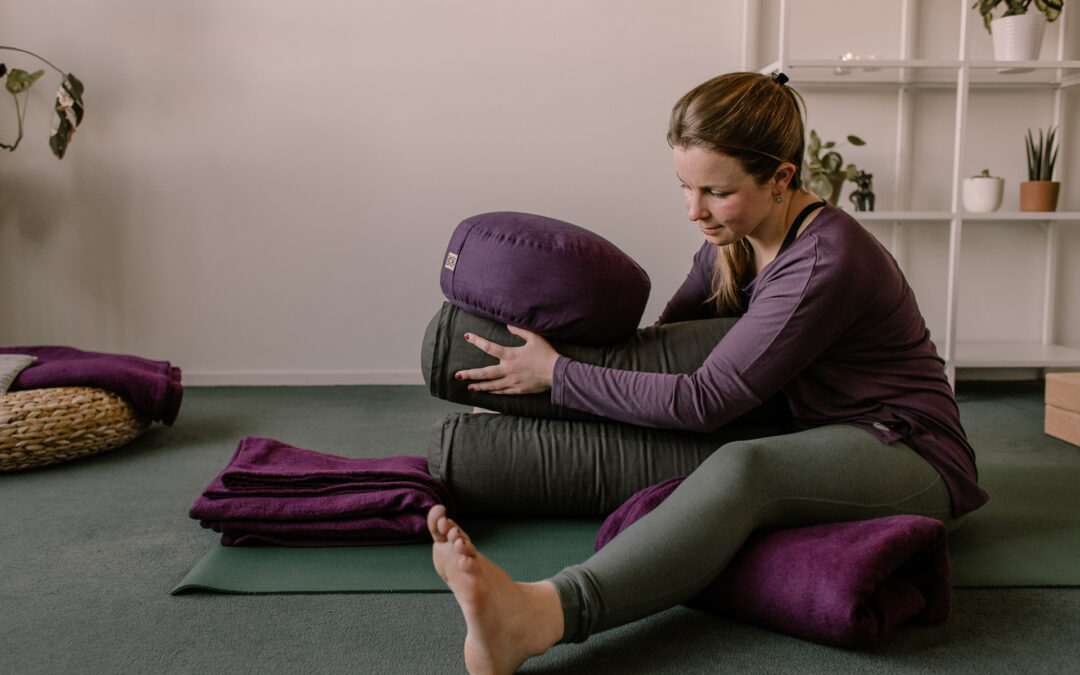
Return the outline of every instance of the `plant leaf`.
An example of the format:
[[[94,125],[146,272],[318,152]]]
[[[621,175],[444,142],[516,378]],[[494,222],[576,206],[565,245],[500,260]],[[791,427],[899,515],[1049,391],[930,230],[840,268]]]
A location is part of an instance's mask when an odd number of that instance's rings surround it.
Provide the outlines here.
[[[1052,22],[1059,18],[1063,5],[1063,0],[1035,0],[1035,3],[1039,10],[1043,12],[1048,22]]]
[[[14,95],[22,93],[30,89],[39,78],[44,75],[44,70],[39,70],[32,73],[16,68],[12,68],[8,75],[5,84],[5,88]]]
[[[826,173],[834,173],[840,170],[843,163],[843,160],[840,154],[836,152],[829,152],[823,157],[821,162],[823,169]]]
[[[61,117],[57,128],[50,137],[49,143],[54,155],[59,159],[63,158],[71,138],[74,132],[74,128],[65,115]]]
[[[828,178],[823,174],[819,174],[812,175],[808,185],[809,189],[823,199],[829,200],[832,195],[832,184]]]
[[[987,31],[992,33],[991,22],[993,20],[992,11],[1002,0],[977,0],[972,6],[972,9],[977,9],[981,14]]]
[[[1027,13],[1027,6],[1031,0],[1006,0],[1007,6],[1007,10],[1003,16],[1008,16],[1021,15]]]
[[[1025,137],[1025,150],[1028,168],[1028,172],[1029,180],[1035,180],[1036,164],[1034,157],[1035,150],[1030,128]]]
[[[847,138],[848,142],[855,146],[862,146],[866,144],[865,141],[858,137],[853,135],[848,135]]]

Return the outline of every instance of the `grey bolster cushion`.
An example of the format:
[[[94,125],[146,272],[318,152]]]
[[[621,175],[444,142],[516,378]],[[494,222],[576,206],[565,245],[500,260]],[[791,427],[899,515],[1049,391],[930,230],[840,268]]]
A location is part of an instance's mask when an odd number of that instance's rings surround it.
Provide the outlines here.
[[[523,395],[502,395],[468,391],[468,382],[453,379],[457,371],[495,365],[498,361],[464,340],[464,333],[473,333],[505,346],[521,346],[523,340],[509,332],[504,324],[469,313],[445,301],[427,326],[421,352],[421,367],[424,379],[433,396],[449,401],[510,414],[557,419],[584,420],[601,420],[599,416],[552,404],[550,393]],[[665,373],[691,373],[698,369],[708,355],[737,319],[733,318],[718,318],[637,329],[628,339],[602,346],[591,346],[554,341],[550,342],[559,353],[575,361],[622,370]]]
[[[778,427],[760,423],[733,423],[711,434],[645,428],[613,422],[567,421],[484,413],[450,413],[433,427],[428,450],[429,472],[451,490],[460,514],[503,516],[607,516],[638,491],[670,478],[689,474],[717,448],[730,441],[780,433]]]
[[[428,449],[429,472],[449,487],[462,514],[596,516],[609,514],[637,491],[666,479],[688,474],[719,446],[734,440],[772,435],[788,431],[785,402],[778,397],[711,434],[645,428],[621,423],[552,404],[549,393],[530,395],[498,395],[467,391],[467,383],[453,379],[456,371],[495,364],[496,360],[462,339],[468,331],[502,344],[518,346],[522,342],[497,321],[472,315],[446,302],[428,325],[422,349],[422,372],[432,394],[438,398],[507,414],[453,413],[446,416],[433,428]],[[602,347],[552,343],[561,354],[584,363],[645,372],[682,373],[695,371],[735,321],[732,317],[686,322],[640,329],[627,340]]]

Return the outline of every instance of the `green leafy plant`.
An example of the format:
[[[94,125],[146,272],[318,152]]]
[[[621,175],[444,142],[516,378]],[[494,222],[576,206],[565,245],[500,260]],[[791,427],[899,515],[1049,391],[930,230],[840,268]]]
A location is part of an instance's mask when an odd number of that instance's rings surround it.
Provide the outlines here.
[[[998,178],[991,174],[989,169],[984,169],[978,174],[971,177],[973,178]]]
[[[1048,22],[1053,22],[1060,16],[1064,0],[981,0],[977,0],[971,7],[978,10],[982,16],[987,31],[991,33],[991,22],[994,18],[993,11],[1004,2],[1006,9],[1002,16],[1011,16],[1027,14],[1029,7],[1033,1],[1038,9],[1043,12]]]
[[[83,96],[84,86],[72,73],[66,73],[42,57],[26,50],[8,46],[0,46],[0,50],[14,51],[34,57],[60,74],[62,79],[54,102],[55,117],[49,143],[51,150],[56,157],[62,159],[76,129],[81,122],[84,114]],[[23,126],[30,88],[46,73],[41,69],[31,72],[18,68],[7,69],[6,64],[0,63],[0,79],[6,76],[4,87],[14,100],[18,129],[17,136],[14,142],[10,144],[0,143],[0,147],[12,152],[17,148],[23,137]]]
[[[833,141],[823,142],[816,131],[811,129],[809,142],[807,148],[807,157],[804,163],[803,171],[807,186],[814,193],[834,203],[834,187],[838,184],[842,184],[843,180],[853,181],[859,169],[851,162],[845,166],[843,158],[834,148],[840,147]],[[866,142],[854,135],[847,135],[846,140],[851,146],[863,146]]]
[[[1026,151],[1028,166],[1029,181],[1051,181],[1058,149],[1055,145],[1056,128],[1050,126],[1045,135],[1040,128],[1037,144],[1030,129],[1028,130],[1025,140]]]

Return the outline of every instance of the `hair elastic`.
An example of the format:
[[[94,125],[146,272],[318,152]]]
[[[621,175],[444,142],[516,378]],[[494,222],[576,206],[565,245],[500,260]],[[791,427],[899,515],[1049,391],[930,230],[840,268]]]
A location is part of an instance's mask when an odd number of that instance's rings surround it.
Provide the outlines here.
[[[771,74],[771,78],[778,84],[783,85],[789,81],[788,76],[782,72],[775,72]]]

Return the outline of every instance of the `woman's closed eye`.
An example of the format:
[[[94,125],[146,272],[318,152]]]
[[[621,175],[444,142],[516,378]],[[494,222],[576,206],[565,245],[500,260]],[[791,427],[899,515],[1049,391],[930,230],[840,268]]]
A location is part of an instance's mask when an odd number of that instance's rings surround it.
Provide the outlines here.
[[[710,188],[705,190],[705,192],[708,196],[720,198],[727,197],[732,193],[726,191],[715,189]],[[692,189],[688,185],[684,184],[680,184],[680,189],[687,191]]]

